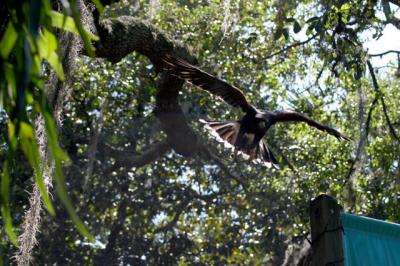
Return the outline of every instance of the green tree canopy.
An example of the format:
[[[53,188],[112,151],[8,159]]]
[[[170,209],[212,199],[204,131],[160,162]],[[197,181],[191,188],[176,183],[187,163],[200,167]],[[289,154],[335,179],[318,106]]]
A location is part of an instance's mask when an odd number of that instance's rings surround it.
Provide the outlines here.
[[[104,8],[96,1],[58,2],[43,1],[36,7],[28,0],[22,8],[10,3],[1,7],[0,43],[1,67],[1,131],[0,162],[3,170],[1,190],[2,221],[8,234],[1,235],[1,248],[4,264],[12,263],[11,257],[17,253],[17,262],[23,264],[31,259],[38,264],[114,265],[193,265],[235,264],[244,265],[294,265],[310,248],[306,240],[309,233],[308,205],[311,199],[322,193],[327,193],[337,198],[346,211],[400,223],[400,176],[399,63],[396,59],[400,51],[384,51],[380,54],[370,54],[365,43],[378,40],[388,26],[400,30],[399,1],[341,1],[337,0],[315,1],[168,1],[137,1],[102,1]],[[265,137],[281,164],[279,169],[267,168],[239,157],[234,159],[229,151],[203,129],[199,119],[238,120],[242,114],[217,98],[171,76],[159,68],[161,57],[167,53],[184,59],[242,89],[248,99],[258,108],[268,110],[295,110],[348,134],[354,141],[347,144],[300,123],[274,126]],[[40,211],[39,190],[50,214],[54,208],[55,217]],[[13,229],[18,236],[19,247],[10,244]],[[52,175],[58,192],[52,190]],[[92,242],[85,228],[95,238]],[[375,67],[378,59],[383,65]],[[36,182],[31,180],[36,172]]]

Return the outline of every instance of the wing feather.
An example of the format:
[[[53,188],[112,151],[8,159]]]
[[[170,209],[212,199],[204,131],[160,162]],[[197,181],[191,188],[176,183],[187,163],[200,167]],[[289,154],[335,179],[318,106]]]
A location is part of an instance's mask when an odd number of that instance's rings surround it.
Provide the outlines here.
[[[289,111],[281,111],[279,112],[274,112],[274,122],[291,122],[289,121],[305,122],[310,126],[314,127],[331,135],[335,136],[339,140],[343,139],[351,142],[351,138],[350,138],[336,130],[336,129],[326,126],[318,122],[303,114],[295,112]]]
[[[253,108],[248,102],[242,91],[236,87],[231,85],[224,81],[214,76],[213,76],[181,59],[168,55],[163,58],[164,68],[172,75],[184,80],[187,82],[197,86],[222,99],[229,104],[235,107],[241,107],[244,112],[247,112],[248,110]]]

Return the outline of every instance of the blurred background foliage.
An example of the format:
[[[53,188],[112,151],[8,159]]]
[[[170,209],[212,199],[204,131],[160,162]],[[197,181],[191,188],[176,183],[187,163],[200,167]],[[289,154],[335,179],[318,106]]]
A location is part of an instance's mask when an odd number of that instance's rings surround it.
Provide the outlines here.
[[[313,1],[204,1],[142,1],[120,1],[106,8],[102,16],[115,17],[126,14],[148,21],[169,35],[193,48],[202,68],[238,86],[258,108],[273,110],[290,109],[307,114],[319,121],[337,128],[354,139],[353,143],[344,143],[301,124],[277,125],[265,137],[281,163],[280,169],[269,169],[240,158],[234,160],[226,149],[207,134],[201,127],[198,119],[231,120],[240,118],[240,112],[194,87],[186,84],[180,95],[180,102],[190,123],[210,148],[228,168],[229,173],[213,161],[200,155],[185,158],[170,150],[165,155],[142,167],[133,167],[128,158],[138,156],[152,144],[166,139],[153,112],[159,77],[148,59],[134,52],[115,65],[99,58],[79,57],[73,77],[73,93],[65,103],[63,125],[57,139],[71,162],[64,167],[67,188],[75,208],[96,241],[90,242],[81,236],[61,204],[59,194],[53,194],[56,217],[43,213],[39,243],[33,254],[38,264],[113,265],[213,265],[226,264],[249,265],[282,265],[289,244],[300,243],[309,235],[308,203],[321,192],[335,196],[346,211],[400,223],[400,148],[398,136],[400,129],[399,110],[400,95],[397,62],[387,60],[385,67],[373,71],[378,80],[379,88],[374,87],[366,64],[370,57],[364,43],[365,33],[372,33],[372,39],[378,39],[394,17],[395,6],[386,1],[343,1],[335,0]],[[0,156],[2,168],[9,165],[11,179],[9,201],[2,192],[2,206],[8,204],[15,230],[20,227],[32,185],[32,170],[21,151],[13,147],[9,123],[32,123],[32,112],[52,112],[43,105],[30,109],[27,96],[22,107],[17,107],[17,102],[3,106],[0,114],[1,132]],[[6,88],[4,72],[19,55],[29,56],[25,49],[29,31],[25,37],[17,36],[15,58],[4,57],[2,40],[2,99],[14,99]],[[32,93],[33,103],[40,102],[44,73],[40,73],[41,61],[36,65],[22,66],[37,70],[24,89],[24,93]],[[6,265],[16,249],[2,233],[1,249]],[[15,81],[27,71],[13,68]],[[241,177],[245,185],[231,178],[232,173]],[[40,24],[46,29],[52,32],[51,24]],[[16,109],[25,114],[11,115]],[[7,213],[2,213],[3,222]]]

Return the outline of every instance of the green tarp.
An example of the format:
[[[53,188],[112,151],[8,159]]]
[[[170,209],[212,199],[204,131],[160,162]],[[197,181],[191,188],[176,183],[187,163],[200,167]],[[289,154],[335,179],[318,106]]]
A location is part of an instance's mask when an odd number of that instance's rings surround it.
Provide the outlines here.
[[[345,266],[400,266],[400,224],[396,224],[382,221],[360,216],[345,213],[341,213],[342,224],[344,229],[343,242],[345,261]]]

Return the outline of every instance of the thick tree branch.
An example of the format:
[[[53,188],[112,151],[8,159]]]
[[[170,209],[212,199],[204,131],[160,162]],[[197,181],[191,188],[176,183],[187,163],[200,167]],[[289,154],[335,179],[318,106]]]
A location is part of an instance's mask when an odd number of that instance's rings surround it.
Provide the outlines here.
[[[184,113],[178,103],[177,97],[183,83],[175,77],[168,75],[163,75],[158,85],[158,93],[156,99],[156,106],[155,113],[161,123],[163,130],[167,133],[167,138],[174,150],[184,156],[190,156],[198,151],[198,139],[196,133],[191,129],[186,120]]]
[[[400,6],[400,0],[389,0],[387,1],[393,4],[398,6],[399,8]]]
[[[101,41],[96,44],[96,57],[103,57],[114,63],[119,61],[127,55],[135,51],[149,58],[154,65],[159,66],[161,56],[167,53],[173,54],[183,58],[191,62],[195,61],[189,50],[186,46],[179,42],[172,40],[165,34],[150,24],[136,18],[128,16],[123,16],[116,18],[102,20],[97,26]]]
[[[132,17],[124,16],[119,18],[102,20],[97,26],[101,41],[96,46],[96,56],[106,58],[112,62],[117,62],[130,53],[135,51],[149,58],[154,65],[159,68],[162,56],[168,53],[181,57],[191,62],[195,63],[196,61],[187,47],[180,43],[170,39],[162,32],[151,25]],[[198,143],[196,134],[189,126],[177,99],[179,91],[182,89],[183,82],[174,77],[163,75],[158,85],[157,103],[155,112],[161,123],[163,130],[166,132],[168,141],[173,149],[178,153],[184,156],[189,156],[197,152]]]
[[[123,151],[119,153],[114,149],[114,156],[116,156],[116,160],[115,164],[104,170],[104,175],[107,175],[117,170],[122,167],[129,168],[136,167],[140,167],[152,162],[163,155],[170,150],[170,144],[166,141],[163,141],[153,144],[143,152],[140,154],[130,154]]]

